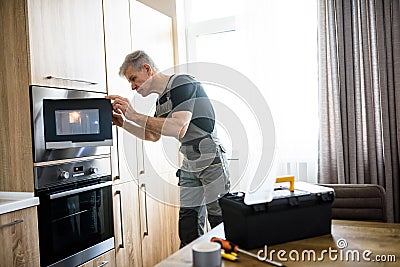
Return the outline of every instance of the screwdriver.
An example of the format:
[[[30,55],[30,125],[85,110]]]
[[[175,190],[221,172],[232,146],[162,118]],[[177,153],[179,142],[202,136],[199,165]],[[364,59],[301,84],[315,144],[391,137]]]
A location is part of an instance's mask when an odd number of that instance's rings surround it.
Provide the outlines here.
[[[227,240],[221,239],[223,238],[212,237],[210,241],[212,242],[216,242],[220,244],[222,249],[227,250],[225,251],[230,251],[242,253],[255,258],[261,261],[256,254],[249,252],[245,250],[241,249],[235,244]],[[283,267],[284,266],[282,263],[274,261],[269,259],[265,259],[265,262],[275,266]]]

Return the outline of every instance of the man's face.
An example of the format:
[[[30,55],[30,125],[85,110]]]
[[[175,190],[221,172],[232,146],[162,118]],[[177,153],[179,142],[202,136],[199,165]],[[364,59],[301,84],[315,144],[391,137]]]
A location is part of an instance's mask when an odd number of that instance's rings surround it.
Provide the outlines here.
[[[132,90],[135,90],[144,97],[150,94],[150,85],[151,71],[150,66],[144,65],[141,69],[140,71],[135,70],[132,66],[129,66],[125,72],[125,76],[128,81],[131,85]]]

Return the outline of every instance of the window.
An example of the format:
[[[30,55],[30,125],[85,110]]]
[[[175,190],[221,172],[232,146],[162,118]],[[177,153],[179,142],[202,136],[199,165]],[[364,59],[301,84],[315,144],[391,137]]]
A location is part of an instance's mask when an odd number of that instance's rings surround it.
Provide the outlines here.
[[[185,8],[187,31],[187,56],[189,62],[211,62],[225,65],[242,73],[255,83],[267,102],[274,119],[277,140],[276,140],[278,171],[277,175],[294,174],[297,180],[316,182],[318,138],[318,87],[317,32],[317,1],[303,0],[254,0],[250,1],[240,0],[236,1],[222,0],[216,1],[202,0],[185,1]],[[240,151],[235,152],[234,144],[230,144],[229,140],[224,141],[231,145],[228,149],[232,159],[240,161]],[[242,166],[231,160],[231,173],[233,167],[233,176],[241,174],[235,173]],[[243,190],[248,178],[244,176],[244,181],[239,184],[237,189]],[[225,139],[229,138],[229,133],[222,133]],[[223,94],[218,97],[224,98]]]

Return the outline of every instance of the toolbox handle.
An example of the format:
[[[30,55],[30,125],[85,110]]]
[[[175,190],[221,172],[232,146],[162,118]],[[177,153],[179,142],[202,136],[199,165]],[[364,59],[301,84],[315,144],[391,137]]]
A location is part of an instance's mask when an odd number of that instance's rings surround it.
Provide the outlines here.
[[[294,192],[294,176],[287,175],[289,176],[285,176],[277,177],[276,179],[276,183],[289,182],[290,182],[290,185],[289,190],[292,192]]]

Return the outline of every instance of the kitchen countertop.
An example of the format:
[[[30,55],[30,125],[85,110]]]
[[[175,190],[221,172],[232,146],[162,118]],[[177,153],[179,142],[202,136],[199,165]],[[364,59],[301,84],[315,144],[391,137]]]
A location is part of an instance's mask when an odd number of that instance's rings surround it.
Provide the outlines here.
[[[0,214],[2,214],[15,211],[17,210],[39,205],[39,199],[38,197],[34,197],[34,193],[32,192],[8,192],[0,191]]]

